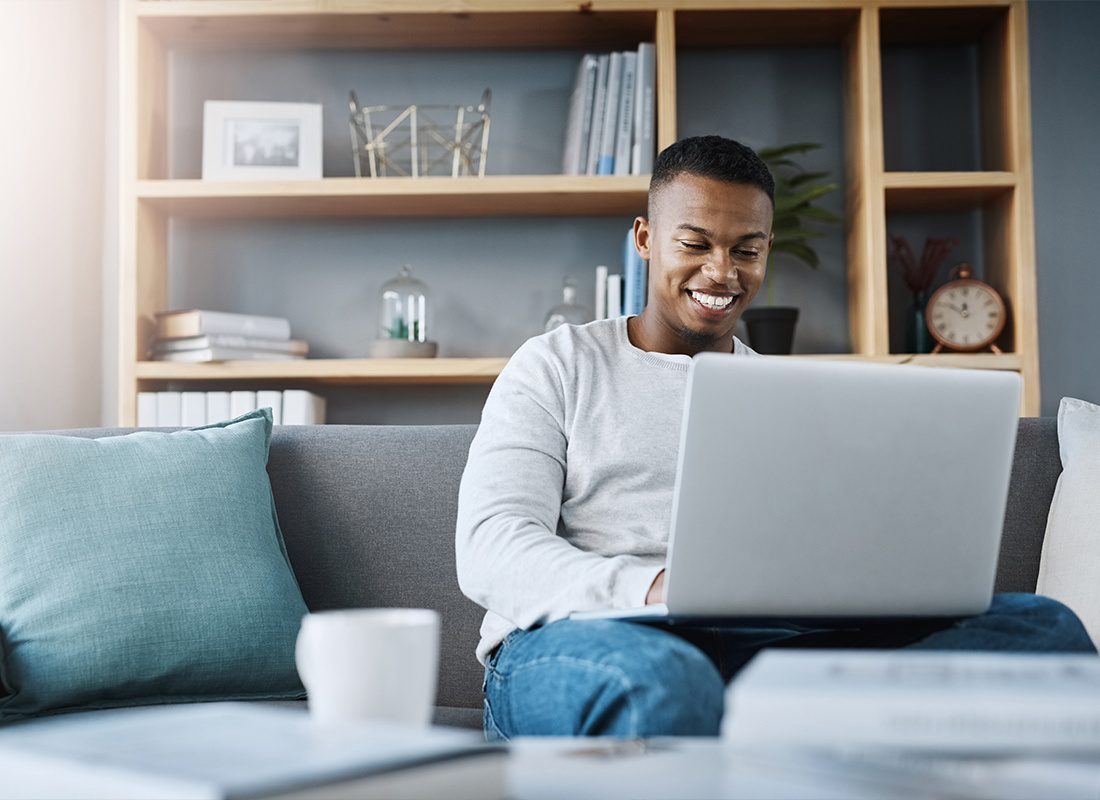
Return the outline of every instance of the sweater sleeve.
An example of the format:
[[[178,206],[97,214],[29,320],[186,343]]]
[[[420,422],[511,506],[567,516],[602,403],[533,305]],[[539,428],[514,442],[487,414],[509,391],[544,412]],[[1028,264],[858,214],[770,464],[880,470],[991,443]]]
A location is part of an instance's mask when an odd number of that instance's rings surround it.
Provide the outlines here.
[[[606,556],[581,550],[557,534],[567,465],[563,368],[537,340],[531,340],[513,356],[490,392],[461,482],[456,533],[456,558],[459,586],[468,598],[522,628],[563,618],[573,611],[641,606],[660,567],[628,555]]]

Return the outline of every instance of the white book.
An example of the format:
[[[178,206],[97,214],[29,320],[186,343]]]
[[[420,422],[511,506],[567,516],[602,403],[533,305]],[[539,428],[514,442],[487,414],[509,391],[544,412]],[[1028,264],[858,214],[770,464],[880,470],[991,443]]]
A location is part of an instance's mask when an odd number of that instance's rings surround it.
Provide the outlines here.
[[[438,728],[421,730],[378,722],[351,723],[336,729],[315,727],[305,709],[278,708],[252,703],[198,703],[77,714],[0,730],[0,798],[203,798],[214,800],[265,798],[342,798],[455,797],[450,788],[465,797],[502,797],[506,787],[504,749],[486,744],[475,732]]]
[[[608,285],[608,267],[604,265],[598,265],[596,269],[595,302],[595,319],[608,319],[607,293]]]
[[[1100,750],[1100,660],[1094,655],[1062,655],[916,651],[764,650],[745,667],[728,689],[722,735],[731,743],[758,746],[857,748],[862,747],[895,747],[942,752],[993,753],[1069,753]]]
[[[154,342],[154,353],[215,348],[230,348],[272,352],[304,356],[308,351],[308,343],[302,340],[292,339],[283,340],[225,334],[208,334],[199,336],[159,339]]]
[[[583,174],[586,167],[598,68],[598,58],[590,53],[582,57],[579,65],[570,104],[563,158],[562,174],[573,175]]]
[[[198,427],[206,424],[206,400],[204,392],[196,392],[189,391],[181,393],[181,425],[185,427]]]
[[[160,312],[155,315],[157,337],[162,338],[173,338],[195,336],[206,334],[224,334],[273,339],[290,339],[290,324],[286,318],[195,309]]]
[[[325,420],[325,399],[317,394],[304,390],[283,390],[283,412],[282,416],[284,425],[310,425],[323,424]]]
[[[618,130],[619,101],[622,85],[622,53],[614,52],[609,55],[609,63],[605,104],[597,166],[597,175],[614,175],[615,148]]]
[[[279,390],[261,390],[257,392],[257,408],[271,407],[274,425],[282,425],[283,392]]]
[[[205,393],[206,405],[206,416],[208,424],[211,424],[232,419],[230,399],[230,393],[227,391],[211,391]]]
[[[235,418],[243,414],[248,413],[257,409],[257,396],[255,391],[245,390],[236,390],[230,392],[230,419]]]
[[[595,92],[585,171],[589,175],[597,174],[600,147],[602,140],[602,127],[606,109],[608,78],[609,54],[598,55],[598,62]]]
[[[212,348],[159,352],[154,353],[154,359],[160,361],[192,363],[204,362],[238,360],[302,360],[305,355],[266,350],[243,349],[224,347],[214,347]]]
[[[609,274],[607,280],[607,312],[608,318],[616,318],[622,316],[622,274]]]
[[[137,427],[157,427],[157,393],[153,392],[139,392],[137,398]]]
[[[633,52],[623,52],[622,57],[622,74],[614,162],[614,175],[630,175],[632,151],[632,134],[634,121],[635,82],[637,54]]]
[[[159,391],[157,395],[156,411],[157,425],[161,427],[180,427],[182,418],[181,395],[180,391]]]
[[[655,153],[654,139],[655,117],[655,44],[642,42],[638,46],[635,82],[635,95],[634,108],[635,120],[632,141],[631,174],[643,175],[652,173]]]

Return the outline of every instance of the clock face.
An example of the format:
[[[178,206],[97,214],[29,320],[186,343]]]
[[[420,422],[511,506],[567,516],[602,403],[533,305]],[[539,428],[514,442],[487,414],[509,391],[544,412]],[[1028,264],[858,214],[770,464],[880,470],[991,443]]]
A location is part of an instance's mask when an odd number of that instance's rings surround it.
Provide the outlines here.
[[[988,285],[978,281],[960,280],[943,285],[930,299],[926,312],[928,326],[934,337],[944,345],[959,350],[976,350],[986,347],[997,339],[1004,327],[1006,316],[1005,306],[999,295]]]

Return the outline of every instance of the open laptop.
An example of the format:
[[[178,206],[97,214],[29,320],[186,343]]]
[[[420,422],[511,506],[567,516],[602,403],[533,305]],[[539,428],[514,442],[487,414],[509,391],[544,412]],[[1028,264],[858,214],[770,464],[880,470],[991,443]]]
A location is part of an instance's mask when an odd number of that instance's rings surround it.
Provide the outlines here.
[[[750,358],[704,352],[693,359],[685,404],[666,567],[666,604],[572,615],[573,619],[612,618],[693,622],[701,618],[829,619],[962,616],[984,612],[991,602],[1018,421],[1020,379],[1016,373],[774,358]]]

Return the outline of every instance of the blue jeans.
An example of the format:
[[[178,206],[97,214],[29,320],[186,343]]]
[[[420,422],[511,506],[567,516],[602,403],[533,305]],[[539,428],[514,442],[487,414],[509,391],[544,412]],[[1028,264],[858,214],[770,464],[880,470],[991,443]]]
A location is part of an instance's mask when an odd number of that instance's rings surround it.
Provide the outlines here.
[[[918,621],[847,628],[811,628],[783,622],[767,628],[696,628],[611,621],[559,621],[537,629],[513,632],[489,657],[485,675],[484,727],[487,739],[501,739],[531,735],[600,735],[630,737],[673,735],[717,735],[723,711],[725,685],[756,652],[764,647],[891,648],[1023,652],[1097,652],[1074,612],[1050,598],[1023,593],[996,595],[988,613],[956,621]]]

